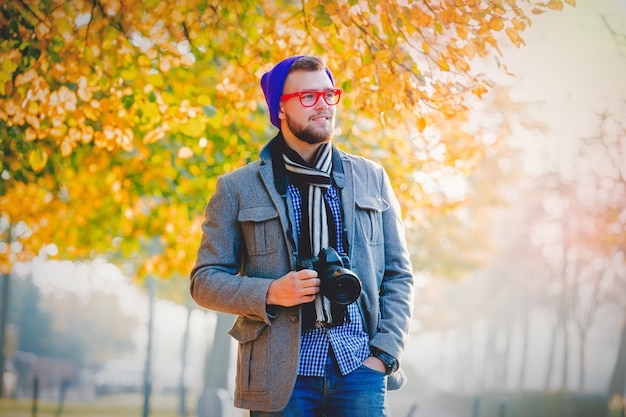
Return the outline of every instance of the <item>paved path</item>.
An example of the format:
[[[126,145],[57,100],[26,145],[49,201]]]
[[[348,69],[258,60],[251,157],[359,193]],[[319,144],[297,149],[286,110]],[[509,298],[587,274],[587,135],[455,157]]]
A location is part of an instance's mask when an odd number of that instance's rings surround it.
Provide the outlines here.
[[[389,392],[388,398],[391,410],[392,417],[471,417],[468,415],[460,415],[451,413],[431,404],[425,403],[419,398],[403,390],[398,391],[393,391]]]

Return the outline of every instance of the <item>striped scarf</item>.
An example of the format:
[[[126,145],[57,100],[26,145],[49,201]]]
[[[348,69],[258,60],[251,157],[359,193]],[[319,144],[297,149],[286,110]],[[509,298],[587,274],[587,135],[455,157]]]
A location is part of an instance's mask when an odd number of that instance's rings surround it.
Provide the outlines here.
[[[299,235],[299,252],[300,260],[318,256],[321,250],[330,246],[331,240],[329,233],[329,215],[327,205],[324,197],[331,185],[332,158],[331,145],[326,143],[321,145],[310,166],[305,163],[296,153],[287,148],[283,158],[290,180],[296,187],[294,191],[300,192],[301,210],[295,215],[301,215]],[[333,323],[332,307],[330,301],[319,292],[314,301],[315,313],[315,326],[320,327]],[[330,219],[333,224],[332,215]]]

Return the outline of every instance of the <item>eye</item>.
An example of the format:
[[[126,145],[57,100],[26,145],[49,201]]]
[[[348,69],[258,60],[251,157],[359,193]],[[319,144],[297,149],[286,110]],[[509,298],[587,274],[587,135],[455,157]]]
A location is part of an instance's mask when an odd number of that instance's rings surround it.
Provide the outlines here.
[[[301,95],[302,99],[302,100],[309,101],[314,100],[316,95],[317,94],[308,92]]]

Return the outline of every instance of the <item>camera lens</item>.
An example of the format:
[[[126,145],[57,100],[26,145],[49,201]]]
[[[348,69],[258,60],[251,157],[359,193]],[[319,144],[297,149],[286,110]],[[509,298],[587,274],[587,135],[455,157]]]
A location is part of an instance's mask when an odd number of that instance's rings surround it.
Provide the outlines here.
[[[331,265],[325,272],[321,287],[323,294],[333,303],[340,305],[348,305],[356,301],[361,291],[361,283],[358,277],[350,270],[336,265]]]

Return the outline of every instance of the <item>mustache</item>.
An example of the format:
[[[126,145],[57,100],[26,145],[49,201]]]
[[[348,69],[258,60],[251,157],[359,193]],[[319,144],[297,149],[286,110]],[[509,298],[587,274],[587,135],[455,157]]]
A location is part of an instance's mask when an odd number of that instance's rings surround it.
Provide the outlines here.
[[[331,119],[332,119],[333,115],[326,112],[321,112],[316,114],[315,114],[310,117],[310,119],[320,118],[321,117],[325,117]]]

